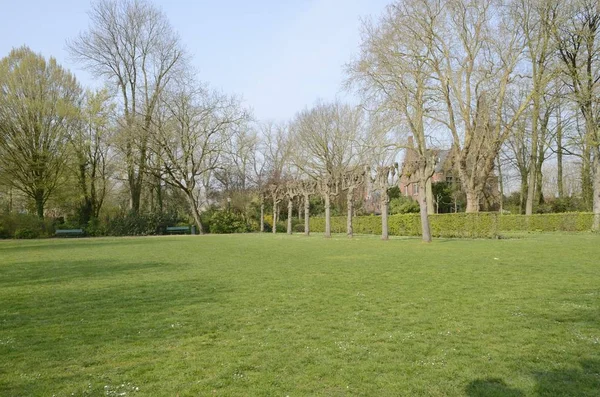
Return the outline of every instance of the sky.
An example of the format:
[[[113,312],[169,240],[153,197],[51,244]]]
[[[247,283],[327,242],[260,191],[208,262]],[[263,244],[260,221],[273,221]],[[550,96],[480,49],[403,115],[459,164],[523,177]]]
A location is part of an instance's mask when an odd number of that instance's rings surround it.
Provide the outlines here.
[[[192,61],[200,80],[226,93],[240,95],[259,120],[286,121],[299,111],[314,104],[317,100],[354,99],[340,87],[345,78],[343,67],[359,50],[361,18],[380,15],[390,0],[211,0],[154,0],[153,3],[162,9],[174,28],[180,35],[183,44],[192,57]],[[90,2],[86,0],[0,0],[3,22],[0,26],[0,57],[6,56],[12,48],[25,45],[47,57],[52,56],[62,65],[72,71],[85,87],[99,87],[103,83],[95,80],[77,64],[71,61],[66,50],[66,40],[74,38],[88,27]]]

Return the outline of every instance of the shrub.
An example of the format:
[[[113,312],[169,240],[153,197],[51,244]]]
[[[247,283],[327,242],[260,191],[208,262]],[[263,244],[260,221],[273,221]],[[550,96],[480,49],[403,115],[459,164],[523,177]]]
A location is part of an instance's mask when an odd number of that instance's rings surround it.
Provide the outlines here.
[[[417,201],[410,198],[403,196],[399,196],[401,197],[391,199],[389,205],[389,213],[392,214],[418,213],[420,210],[419,205]]]
[[[40,232],[41,231],[32,229],[26,228],[22,228],[24,229],[17,229],[14,234],[15,239],[35,239],[40,237]]]
[[[109,220],[106,226],[106,234],[113,236],[134,236],[157,235],[164,234],[167,226],[178,223],[178,218],[176,214],[151,213],[147,214],[142,214],[130,212],[118,216]]]
[[[293,231],[297,233],[304,233],[305,230],[304,223],[298,223],[300,224],[296,224],[293,228]]]
[[[54,234],[54,225],[56,221],[50,218],[43,220],[39,219],[37,216],[28,214],[5,214],[0,216],[0,238],[39,238]],[[16,236],[17,230],[19,233],[19,237]],[[35,236],[33,237],[26,237],[28,236]]]
[[[235,213],[226,211],[220,211],[214,213],[211,219],[210,230],[211,233],[221,234],[238,233],[242,233],[250,231],[250,229],[243,218],[243,217]]]

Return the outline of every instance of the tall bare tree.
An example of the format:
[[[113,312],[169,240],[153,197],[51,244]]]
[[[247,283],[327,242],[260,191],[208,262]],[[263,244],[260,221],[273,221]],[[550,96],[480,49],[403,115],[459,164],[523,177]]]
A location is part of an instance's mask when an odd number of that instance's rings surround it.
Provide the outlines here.
[[[559,53],[573,98],[584,120],[585,126],[585,133],[583,138],[582,163],[582,195],[585,201],[589,202],[591,197],[595,217],[593,227],[596,231],[600,230],[600,98],[600,3],[594,0],[578,0],[562,4],[556,11],[559,15],[554,30],[558,44]],[[590,176],[593,175],[593,184]]]
[[[410,167],[411,173],[416,174],[420,187],[419,203],[422,215],[422,235],[424,241],[431,241],[428,214],[433,211],[431,181],[435,166],[435,155],[427,147],[427,138],[426,127],[432,92],[433,69],[429,60],[430,53],[421,38],[421,32],[427,29],[430,18],[427,1],[402,1],[390,5],[376,24],[367,20],[363,25],[363,40],[359,58],[348,66],[349,83],[358,85],[365,101],[379,112],[390,112],[396,115],[397,123],[408,130],[412,136],[414,144],[407,148],[415,153],[416,157]],[[398,147],[407,145],[396,142]]]
[[[47,59],[26,47],[22,47],[12,50],[8,56],[0,60],[0,171],[0,176],[8,186],[23,193],[34,201],[38,217],[43,219],[45,205],[48,199],[56,190],[60,180],[66,169],[67,154],[69,137],[74,134],[78,124],[79,111],[82,95],[82,91],[74,76],[58,64],[54,58]]]
[[[513,112],[506,104],[506,100],[511,87],[519,82],[517,67],[522,57],[525,44],[519,26],[510,18],[505,18],[504,7],[493,0],[450,0],[444,3],[428,0],[417,0],[424,4],[422,13],[414,18],[423,19],[423,32],[420,36],[427,51],[427,58],[438,86],[437,102],[443,105],[443,111],[437,119],[450,131],[453,144],[454,163],[467,198],[467,212],[478,212],[488,180],[494,168],[495,160],[503,143],[511,133],[515,124],[530,104],[531,93],[525,96]]]
[[[146,0],[100,0],[93,3],[89,14],[91,21],[88,31],[81,33],[78,38],[68,43],[68,48],[73,58],[81,62],[95,75],[118,87],[123,121],[121,142],[126,164],[127,176],[130,193],[130,206],[133,211],[139,211],[143,184],[147,166],[154,116],[161,97],[172,80],[180,75],[185,65],[184,53],[178,36],[172,28],[164,13]]]
[[[199,231],[203,234],[203,227],[200,216],[206,195],[202,190],[202,180],[212,171],[219,167],[219,160],[235,131],[248,120],[249,115],[241,106],[238,99],[188,83],[160,102],[167,115],[166,122],[152,135],[154,142],[150,147],[158,151],[154,154],[161,157],[160,168],[151,171],[160,175],[166,183],[180,190],[185,196]]]

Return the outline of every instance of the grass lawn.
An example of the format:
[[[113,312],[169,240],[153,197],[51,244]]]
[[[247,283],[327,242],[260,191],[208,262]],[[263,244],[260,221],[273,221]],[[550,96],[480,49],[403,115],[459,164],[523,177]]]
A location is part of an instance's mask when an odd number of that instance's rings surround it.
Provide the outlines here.
[[[177,396],[215,395],[228,396],[460,395],[475,396],[600,396],[600,237],[589,234],[538,234],[510,240],[437,240],[428,246],[415,239],[394,239],[384,243],[373,237],[323,239],[322,237],[267,235],[189,236],[107,239],[72,239],[0,242],[0,396]]]

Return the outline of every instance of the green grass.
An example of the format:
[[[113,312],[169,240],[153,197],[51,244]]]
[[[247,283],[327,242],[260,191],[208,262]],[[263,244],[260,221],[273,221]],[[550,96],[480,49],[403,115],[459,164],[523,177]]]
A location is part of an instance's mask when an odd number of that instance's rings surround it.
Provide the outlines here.
[[[394,239],[385,243],[373,237],[323,239],[322,237],[269,235],[193,236],[105,239],[72,239],[0,242],[0,396],[70,396],[93,395],[185,396],[208,395],[238,396],[451,395],[488,396],[558,395],[571,396],[600,395],[600,238],[591,234],[540,234],[505,240],[437,240],[429,246],[416,239]]]

